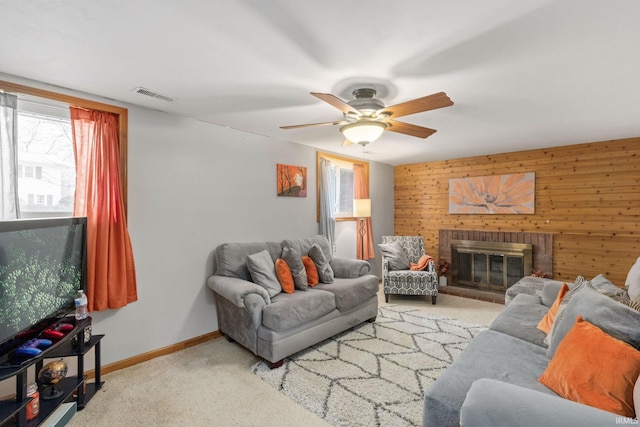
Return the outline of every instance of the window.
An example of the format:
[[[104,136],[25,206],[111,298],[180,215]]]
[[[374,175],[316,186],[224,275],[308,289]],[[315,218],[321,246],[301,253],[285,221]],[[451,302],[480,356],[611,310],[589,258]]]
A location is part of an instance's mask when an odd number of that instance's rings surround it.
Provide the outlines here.
[[[18,171],[24,170],[24,175],[19,173],[18,190],[21,218],[38,218],[60,216],[71,216],[73,212],[73,201],[75,186],[75,167],[69,110],[68,104],[34,96],[18,94],[17,130],[18,154]],[[33,193],[37,194],[33,204]]]
[[[128,110],[124,108],[29,87],[9,82],[0,81],[0,89],[18,95],[17,139],[18,143],[18,188],[21,218],[69,216],[73,211],[75,184],[75,161],[73,151],[69,109],[70,105],[115,113],[118,117],[120,132],[119,136],[121,175],[125,212],[127,203],[127,142]]]
[[[334,213],[337,220],[353,220],[357,219],[353,215],[354,183],[354,174],[353,169],[354,165],[363,165],[365,168],[368,186],[368,170],[369,166],[368,162],[344,157],[337,156],[327,153],[317,152],[317,215],[319,221],[320,201],[320,163],[321,159],[326,159],[330,161],[332,165],[332,171],[335,173],[334,177],[336,185],[335,192],[336,196]]]
[[[70,116],[78,116],[78,139],[73,143],[74,152],[82,152],[82,163],[86,162],[88,169],[74,169],[77,175],[88,175],[88,192],[103,191],[98,178],[94,179],[91,172],[93,168],[102,168],[110,172],[117,169],[119,176],[109,173],[106,179],[120,183],[119,189],[112,185],[104,191],[103,197],[90,197],[86,210],[89,219],[86,226],[96,237],[88,240],[87,263],[88,299],[89,309],[102,310],[109,308],[118,308],[137,300],[135,266],[129,234],[123,216],[127,215],[127,139],[128,113],[127,109],[12,83],[0,81],[0,90],[21,96],[26,95],[53,100],[66,104],[66,108],[73,106]],[[23,159],[26,176],[26,165],[31,168],[29,179],[33,181],[63,181],[67,178],[60,174],[53,177],[51,171],[50,162],[27,164],[29,159]],[[52,205],[57,194],[51,191],[37,189],[27,193],[27,203],[44,205],[49,199],[50,194]],[[98,139],[108,140],[108,153],[99,146]],[[92,156],[96,158],[107,159],[103,162],[94,162],[85,158]],[[117,143],[118,158],[114,158],[108,154],[116,152],[112,143]],[[98,202],[105,198],[116,201],[111,205]],[[58,142],[48,139],[49,147],[57,146]],[[64,134],[65,126],[58,126],[57,130]],[[51,121],[55,122],[51,115],[43,114]],[[57,148],[46,153],[51,154],[60,150]],[[103,222],[98,219],[103,216],[109,218]],[[15,137],[16,150],[17,149],[19,136]],[[78,145],[79,140],[90,145]],[[16,180],[11,179],[13,185],[17,186]],[[116,209],[105,212],[114,205]],[[112,132],[118,132],[117,138]]]

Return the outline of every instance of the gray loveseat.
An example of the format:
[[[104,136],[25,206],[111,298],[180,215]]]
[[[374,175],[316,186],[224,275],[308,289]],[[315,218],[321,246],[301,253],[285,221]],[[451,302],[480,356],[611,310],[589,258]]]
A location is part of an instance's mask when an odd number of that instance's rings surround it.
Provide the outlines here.
[[[591,287],[593,280],[586,286],[576,289],[564,308],[564,316],[556,318],[558,335],[550,335],[549,346],[545,342],[546,334],[536,327],[555,300],[563,282],[544,279],[525,278],[521,293],[512,292],[505,309],[486,330],[478,334],[449,367],[425,392],[423,426],[436,427],[461,426],[465,427],[568,426],[594,426],[615,425],[619,415],[562,398],[538,381],[550,362],[565,332],[573,326],[578,315],[617,339],[627,342],[637,349],[640,345],[640,313],[605,292],[604,288]],[[572,283],[568,283],[572,289],[577,286]]]
[[[284,358],[365,321],[375,321],[378,308],[378,278],[370,273],[370,264],[365,261],[333,256],[327,238],[319,235],[308,238],[287,240],[279,242],[228,243],[220,245],[216,250],[216,273],[208,279],[208,286],[215,292],[220,331],[229,339],[237,342],[268,362],[271,368],[280,366]],[[316,286],[305,290],[296,289],[294,293],[285,293],[277,286],[269,288],[259,284],[264,281],[256,278],[255,271],[249,271],[247,259],[253,260],[261,255],[273,264],[277,258],[282,258],[284,247],[300,256],[308,255],[313,245],[317,257],[320,248],[328,265],[327,270],[333,277],[332,283],[320,283]]]

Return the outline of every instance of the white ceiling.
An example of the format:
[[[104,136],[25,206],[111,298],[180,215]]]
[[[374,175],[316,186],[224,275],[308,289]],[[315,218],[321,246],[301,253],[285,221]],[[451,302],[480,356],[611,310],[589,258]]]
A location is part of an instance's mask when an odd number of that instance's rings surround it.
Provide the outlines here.
[[[375,85],[388,106],[444,90],[456,105],[405,117],[400,120],[439,130],[425,140],[391,132],[366,147],[366,158],[394,165],[640,136],[640,0],[460,0],[456,1],[426,0],[326,0],[313,2],[298,0],[64,0],[0,0],[0,72],[182,115],[268,137],[307,145],[350,156],[362,156],[361,146],[340,147],[343,139],[337,125],[283,131],[280,126],[342,119],[340,111],[310,95],[310,91],[332,93],[347,101],[353,87]],[[133,92],[138,85],[177,98],[172,104]]]

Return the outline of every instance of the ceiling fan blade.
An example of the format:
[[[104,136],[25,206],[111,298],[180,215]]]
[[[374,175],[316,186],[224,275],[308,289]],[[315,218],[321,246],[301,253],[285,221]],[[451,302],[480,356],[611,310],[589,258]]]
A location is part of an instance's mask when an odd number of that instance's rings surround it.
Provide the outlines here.
[[[436,132],[436,130],[403,122],[392,120],[386,120],[385,123],[388,124],[387,130],[408,135],[421,138],[426,138]]]
[[[335,96],[331,94],[317,93],[311,92],[311,96],[312,95],[329,104],[346,114],[350,113],[359,115],[358,111],[348,104]]]
[[[291,129],[307,127],[319,126],[330,125],[340,125],[349,123],[348,121],[344,120],[341,121],[325,122],[306,124],[296,125],[282,126],[279,128],[284,129]]]
[[[342,141],[342,146],[347,146],[353,144],[353,142],[345,138],[343,142]]]
[[[409,101],[384,108],[379,111],[378,114],[388,114],[391,118],[396,118],[417,113],[450,106],[454,104],[448,96],[443,92],[438,93],[419,98]]]

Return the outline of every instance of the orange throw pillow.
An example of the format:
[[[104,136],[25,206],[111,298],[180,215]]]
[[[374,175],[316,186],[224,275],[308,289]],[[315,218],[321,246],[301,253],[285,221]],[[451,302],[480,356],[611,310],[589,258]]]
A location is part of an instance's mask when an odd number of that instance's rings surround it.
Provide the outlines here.
[[[623,416],[631,418],[635,418],[633,395],[634,385],[640,373],[640,352],[630,345],[607,334],[597,327],[578,316],[575,324],[560,343],[554,356],[539,380],[543,384],[562,397]]]
[[[434,257],[432,257],[428,255],[423,255],[418,261],[417,263],[410,263],[410,270],[415,271],[423,270],[427,267],[428,263]]]
[[[564,282],[554,302],[543,318],[540,321],[536,327],[543,332],[548,334],[555,320],[556,315],[561,302],[569,291],[569,286]]]
[[[301,258],[306,271],[308,286],[312,287],[316,286],[319,282],[319,276],[316,265],[312,259],[308,256],[302,256]]]
[[[276,275],[279,281],[283,291],[290,294],[294,293],[295,288],[292,274],[290,269],[287,263],[282,259],[278,257],[275,262]]]

